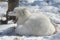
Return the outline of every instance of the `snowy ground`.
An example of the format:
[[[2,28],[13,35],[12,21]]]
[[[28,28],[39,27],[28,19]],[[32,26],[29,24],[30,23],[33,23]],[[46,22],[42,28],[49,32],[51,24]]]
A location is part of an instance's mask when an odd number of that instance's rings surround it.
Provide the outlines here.
[[[14,24],[10,23],[12,21],[9,21],[9,23],[10,24],[0,25],[0,40],[60,40],[60,30],[57,34],[50,36],[43,37],[37,36],[39,37],[35,37],[29,36],[31,37],[27,36],[17,36],[14,32],[14,27],[18,26],[16,25],[18,24]],[[59,8],[52,6],[30,6],[28,7],[31,12],[38,13],[43,13],[49,17],[50,17],[50,18],[53,22],[58,24],[59,27],[60,25],[60,12]],[[7,9],[7,3],[5,1],[4,3],[0,3],[0,15],[2,15],[6,13]],[[33,8],[33,9],[32,10],[32,8]]]

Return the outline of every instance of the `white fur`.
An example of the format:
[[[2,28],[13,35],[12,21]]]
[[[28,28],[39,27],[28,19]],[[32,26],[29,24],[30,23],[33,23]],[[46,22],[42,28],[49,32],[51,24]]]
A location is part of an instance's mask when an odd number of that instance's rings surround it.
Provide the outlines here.
[[[25,8],[21,8],[17,7],[17,8],[13,10],[17,10],[15,11],[18,15],[17,14],[18,19],[17,23],[18,27],[16,27],[15,32],[20,35],[33,35],[36,36],[34,35],[44,36],[51,35],[55,32],[55,28],[54,27],[51,23],[50,20],[46,15],[42,14],[30,14],[30,12]]]

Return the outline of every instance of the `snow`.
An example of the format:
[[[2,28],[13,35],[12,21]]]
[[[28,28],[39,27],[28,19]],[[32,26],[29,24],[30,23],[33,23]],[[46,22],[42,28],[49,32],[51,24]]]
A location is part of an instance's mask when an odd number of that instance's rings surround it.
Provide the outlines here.
[[[42,6],[46,5],[44,6],[48,5],[48,3],[43,1],[35,1],[31,4],[34,6],[35,5]]]
[[[0,2],[0,17],[5,14],[6,14],[7,9],[8,5],[7,2],[3,3],[5,2]]]
[[[55,1],[53,2],[60,3],[60,0],[52,0]]]
[[[26,0],[30,3],[34,2],[34,0]]]
[[[3,35],[5,35],[9,33],[13,32],[14,28],[15,27],[18,25],[14,24],[9,24],[7,25],[0,25],[0,36]]]
[[[31,3],[35,1],[36,0],[19,0],[22,1],[28,1],[26,2]]]
[[[7,19],[4,17],[2,17],[1,20],[5,21]]]
[[[1,25],[0,26],[0,40],[16,40],[14,39],[23,40],[60,40],[60,31],[58,32],[54,35],[42,37],[38,36],[39,37],[31,36],[19,36],[14,33],[14,27],[18,26],[16,25],[18,24],[13,24],[12,20],[8,22],[10,23],[9,24]],[[32,12],[37,13],[41,12],[42,13],[43,13],[48,16],[51,20],[58,24],[59,28],[60,26],[60,9],[59,11],[60,7],[59,9],[56,5],[56,7],[54,6],[55,4],[57,5],[56,3],[59,3],[60,1],[60,0],[49,0],[51,3],[52,4],[54,4],[54,5],[53,5],[49,6],[51,5],[47,6],[49,5],[45,6],[46,5],[42,6],[41,5],[39,6],[28,6],[28,7],[31,12],[32,14]],[[3,16],[1,15],[5,15],[8,8],[6,7],[8,7],[7,2],[0,2],[0,17],[1,17]],[[53,2],[51,2],[51,1],[52,1]],[[44,3],[45,3],[45,2],[44,1]],[[0,18],[0,19],[1,19],[1,18]]]

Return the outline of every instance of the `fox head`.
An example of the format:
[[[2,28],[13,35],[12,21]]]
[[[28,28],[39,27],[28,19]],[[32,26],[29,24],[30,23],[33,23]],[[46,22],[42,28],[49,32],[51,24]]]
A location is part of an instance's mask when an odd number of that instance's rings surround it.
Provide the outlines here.
[[[16,7],[13,12],[17,14],[17,18],[18,16],[22,17],[26,17],[32,14],[27,10],[29,9],[26,8]]]

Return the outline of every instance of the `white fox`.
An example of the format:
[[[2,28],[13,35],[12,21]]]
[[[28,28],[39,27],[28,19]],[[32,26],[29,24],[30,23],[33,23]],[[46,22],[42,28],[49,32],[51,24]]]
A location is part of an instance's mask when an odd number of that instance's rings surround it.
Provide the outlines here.
[[[34,14],[32,12],[32,14],[29,12],[27,8],[22,8],[18,7],[16,8],[15,8],[13,12],[16,13],[17,13],[17,19],[18,17],[17,25],[18,25],[15,30],[16,33],[20,35],[27,35],[40,36],[45,36],[52,35],[56,30],[56,29],[52,23],[51,23],[49,18],[45,15],[41,13],[37,14],[38,13]]]

